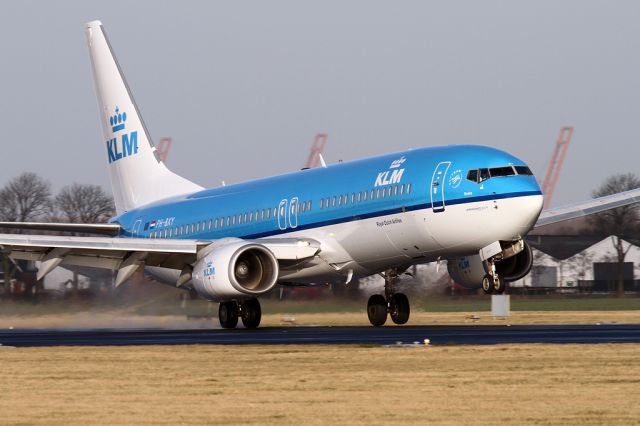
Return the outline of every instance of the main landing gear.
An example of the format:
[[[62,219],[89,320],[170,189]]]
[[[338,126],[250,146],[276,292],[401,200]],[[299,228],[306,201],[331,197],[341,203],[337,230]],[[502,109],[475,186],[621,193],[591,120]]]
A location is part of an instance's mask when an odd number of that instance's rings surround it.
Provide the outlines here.
[[[410,307],[408,298],[405,294],[395,292],[395,285],[398,280],[398,273],[396,269],[389,269],[382,275],[385,280],[385,295],[383,296],[378,294],[370,296],[367,307],[367,312],[370,323],[375,326],[380,326],[384,325],[389,315],[394,323],[399,325],[404,324],[408,321],[410,314]]]
[[[491,258],[488,262],[488,268],[489,272],[483,277],[482,284],[482,288],[485,294],[503,294],[506,289],[506,285],[503,277],[496,272],[495,263]]]
[[[259,326],[261,319],[261,307],[257,298],[251,298],[253,299],[244,300],[240,302],[235,301],[221,302],[219,305],[219,319],[220,323],[223,328],[235,328],[240,317],[245,328],[252,329],[256,328]]]

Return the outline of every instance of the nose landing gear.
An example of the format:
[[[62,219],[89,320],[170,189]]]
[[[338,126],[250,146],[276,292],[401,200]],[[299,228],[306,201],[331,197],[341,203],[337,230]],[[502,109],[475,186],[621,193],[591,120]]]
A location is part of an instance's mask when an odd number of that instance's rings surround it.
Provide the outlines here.
[[[497,273],[494,259],[488,260],[489,268],[489,272],[483,277],[482,284],[482,288],[485,294],[503,294],[506,289],[505,281],[503,277]]]
[[[389,269],[382,275],[385,280],[385,295],[383,296],[378,294],[370,296],[367,307],[367,312],[370,323],[375,326],[381,326],[385,324],[388,315],[390,316],[393,322],[399,325],[404,324],[408,321],[410,314],[410,308],[409,301],[406,295],[395,291],[395,285],[399,279],[397,269]]]

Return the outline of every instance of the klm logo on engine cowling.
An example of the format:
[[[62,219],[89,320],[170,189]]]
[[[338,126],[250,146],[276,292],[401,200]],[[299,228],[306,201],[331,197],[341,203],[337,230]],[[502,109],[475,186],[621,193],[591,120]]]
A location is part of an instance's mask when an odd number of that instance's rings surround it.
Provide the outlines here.
[[[127,115],[126,112],[121,112],[117,106],[114,115],[109,117],[109,123],[115,136],[115,137],[106,141],[106,145],[108,153],[108,158],[110,164],[121,159],[134,155],[138,153],[138,148],[137,131],[133,131],[129,133],[124,132],[119,135],[115,135],[119,132],[125,130],[126,126]]]
[[[389,170],[378,173],[374,186],[382,186],[395,184],[400,183],[402,177],[405,170],[404,168],[400,168],[406,160],[405,156],[393,161],[390,166]]]
[[[215,268],[212,264],[212,262],[207,262],[206,266],[203,271],[203,274],[205,278],[209,278],[211,279],[215,278],[216,269]]]

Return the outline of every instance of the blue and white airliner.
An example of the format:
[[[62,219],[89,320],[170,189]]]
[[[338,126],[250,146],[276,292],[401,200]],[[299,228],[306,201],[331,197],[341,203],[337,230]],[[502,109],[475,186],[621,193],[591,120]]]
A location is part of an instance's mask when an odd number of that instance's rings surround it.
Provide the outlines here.
[[[159,157],[99,20],[85,25],[104,138],[104,146],[117,213],[107,224],[0,223],[0,227],[78,232],[107,235],[94,237],[0,234],[0,244],[13,258],[40,261],[39,279],[61,264],[117,270],[115,285],[119,286],[141,266],[161,281],[180,288],[194,291],[208,300],[219,302],[219,317],[222,327],[235,328],[240,317],[245,327],[256,328],[262,316],[258,298],[279,284],[296,286],[314,283],[344,283],[377,273],[385,277],[385,291],[368,299],[367,314],[372,325],[381,326],[389,316],[396,325],[408,322],[410,310],[408,298],[395,290],[399,275],[413,264],[446,260],[449,274],[458,282],[473,287],[482,287],[486,293],[504,293],[506,283],[525,277],[532,265],[531,251],[523,238],[534,226],[583,215],[587,206],[593,212],[640,200],[639,190],[542,214],[543,195],[527,164],[507,152],[484,146],[465,145],[421,148],[291,173],[208,190],[170,171]]]

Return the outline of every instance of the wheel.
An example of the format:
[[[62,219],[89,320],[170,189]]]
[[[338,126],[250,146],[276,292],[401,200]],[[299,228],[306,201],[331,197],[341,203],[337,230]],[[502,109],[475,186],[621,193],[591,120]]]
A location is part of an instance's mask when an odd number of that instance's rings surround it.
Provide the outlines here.
[[[391,296],[389,312],[391,318],[394,323],[399,325],[404,324],[408,321],[410,314],[410,308],[409,301],[406,295],[402,293],[396,293]]]
[[[493,290],[495,294],[503,294],[506,289],[506,284],[504,278],[500,275],[498,275],[498,278],[497,283],[494,279],[493,284]]]
[[[245,328],[252,329],[256,328],[259,326],[261,319],[261,307],[258,299],[254,298],[243,302],[241,308],[241,317]]]
[[[488,274],[483,277],[482,284],[482,288],[486,295],[487,294],[492,294],[494,290],[494,286],[493,277]]]
[[[382,326],[386,322],[387,316],[387,303],[385,299],[382,295],[373,295],[368,299],[367,312],[370,323],[374,326]]]
[[[239,308],[237,302],[233,301],[228,302],[221,302],[219,305],[219,320],[222,327],[228,329],[237,327]]]

